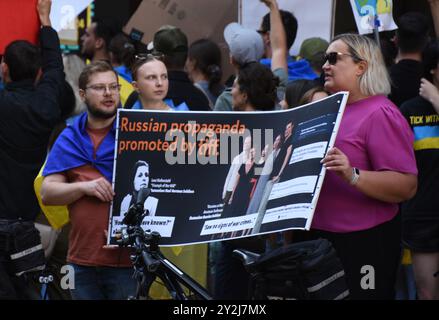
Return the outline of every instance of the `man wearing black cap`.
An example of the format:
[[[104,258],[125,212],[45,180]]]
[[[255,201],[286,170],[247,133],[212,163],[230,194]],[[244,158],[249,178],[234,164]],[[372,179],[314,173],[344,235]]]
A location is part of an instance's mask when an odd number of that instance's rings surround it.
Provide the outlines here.
[[[168,70],[169,88],[168,93],[165,99],[172,99],[174,105],[179,105],[185,102],[191,111],[207,111],[211,110],[209,106],[209,101],[202,91],[193,85],[184,69],[185,64],[188,52],[188,42],[187,37],[180,28],[168,25],[164,25],[155,34],[153,40],[153,55],[163,55],[163,60]],[[125,106],[126,108],[130,108],[138,98],[137,92],[134,92],[129,98]]]

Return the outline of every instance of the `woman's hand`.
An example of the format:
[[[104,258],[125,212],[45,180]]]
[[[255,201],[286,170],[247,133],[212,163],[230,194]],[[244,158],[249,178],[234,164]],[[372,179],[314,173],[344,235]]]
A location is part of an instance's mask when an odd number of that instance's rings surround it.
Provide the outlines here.
[[[342,178],[347,182],[350,183],[353,175],[352,168],[348,158],[342,151],[335,147],[333,147],[328,151],[327,155],[323,158],[321,162],[327,170],[332,171]]]

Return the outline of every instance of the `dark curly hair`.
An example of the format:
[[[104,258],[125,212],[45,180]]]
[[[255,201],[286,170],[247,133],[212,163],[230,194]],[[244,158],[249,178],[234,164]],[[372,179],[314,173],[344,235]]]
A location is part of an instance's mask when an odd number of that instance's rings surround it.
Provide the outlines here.
[[[253,106],[255,110],[264,111],[273,110],[277,101],[277,87],[279,84],[279,80],[272,72],[269,68],[257,62],[253,62],[243,66],[239,71],[237,81],[240,91],[247,94],[248,102]]]

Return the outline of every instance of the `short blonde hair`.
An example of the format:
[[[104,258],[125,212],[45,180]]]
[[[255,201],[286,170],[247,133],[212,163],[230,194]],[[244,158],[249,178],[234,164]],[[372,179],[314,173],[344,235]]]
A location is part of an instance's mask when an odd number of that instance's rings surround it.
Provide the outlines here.
[[[382,95],[388,95],[391,90],[390,78],[380,49],[375,41],[365,36],[354,34],[342,34],[335,37],[331,42],[339,40],[345,43],[348,47],[349,53],[354,57],[354,61],[363,61],[367,62],[367,67],[365,72],[359,77],[359,85],[361,93],[367,96]]]

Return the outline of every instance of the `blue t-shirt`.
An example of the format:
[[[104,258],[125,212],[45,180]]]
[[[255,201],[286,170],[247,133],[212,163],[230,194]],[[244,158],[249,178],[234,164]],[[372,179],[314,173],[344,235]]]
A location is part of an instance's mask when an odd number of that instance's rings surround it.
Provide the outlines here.
[[[185,102],[184,102],[177,106],[175,106],[172,100],[173,99],[165,99],[164,101],[169,107],[175,111],[189,111],[189,109]],[[143,109],[140,100],[137,100],[136,102],[131,109],[135,110],[139,110]]]

